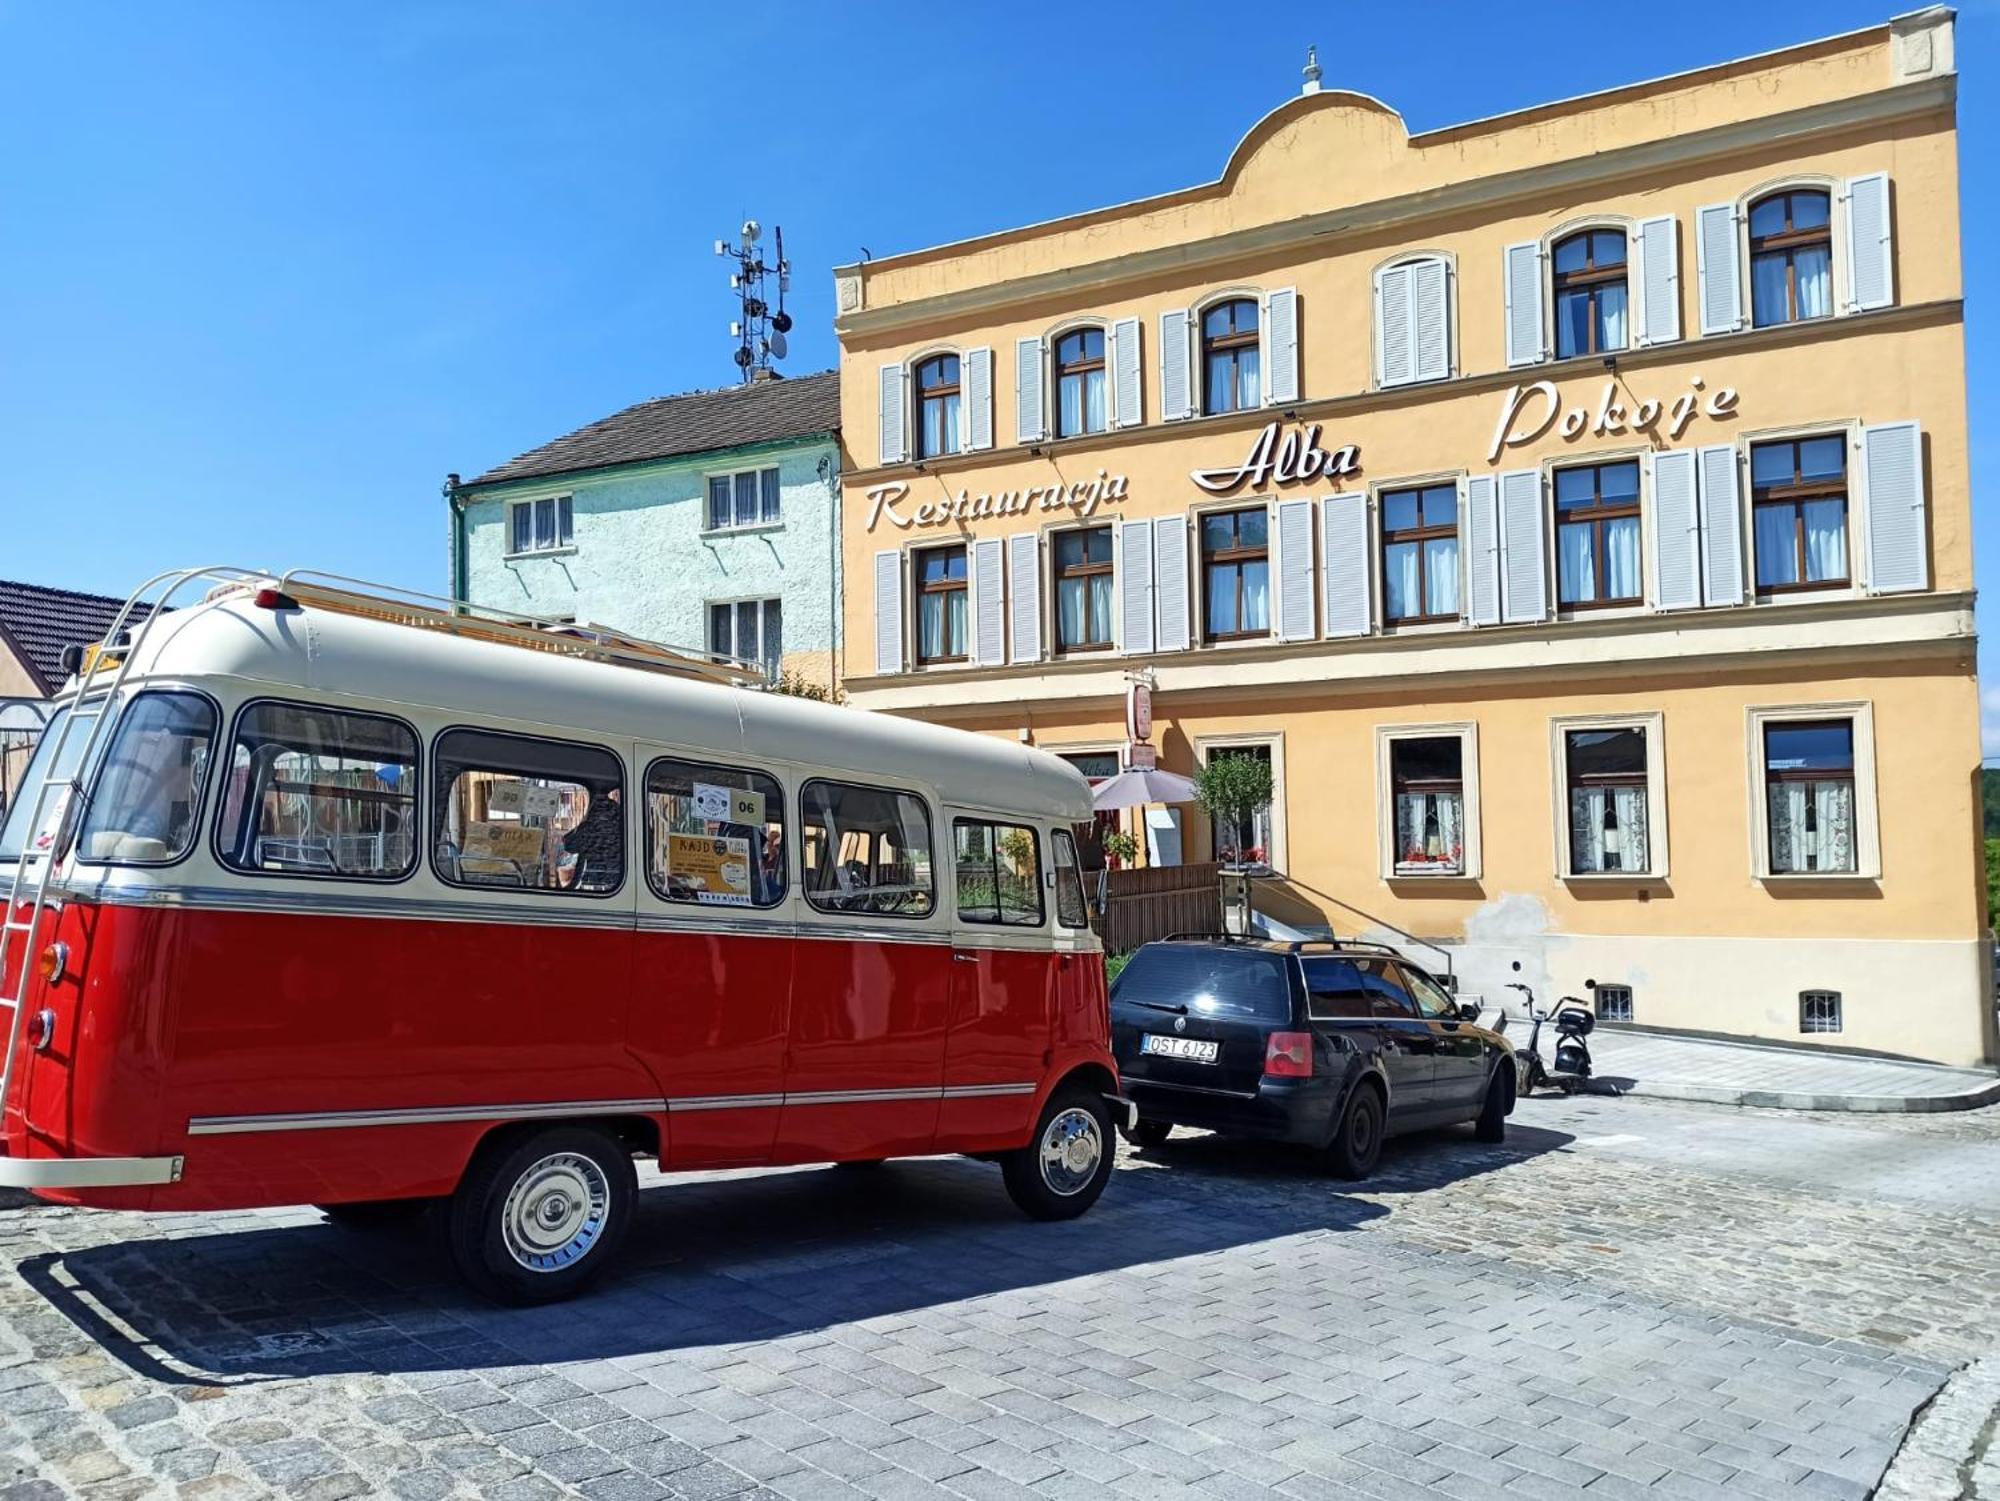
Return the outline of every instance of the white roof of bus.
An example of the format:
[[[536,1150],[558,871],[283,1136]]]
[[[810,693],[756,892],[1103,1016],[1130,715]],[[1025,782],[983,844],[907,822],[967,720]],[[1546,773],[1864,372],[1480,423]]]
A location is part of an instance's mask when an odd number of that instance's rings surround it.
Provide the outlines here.
[[[355,696],[464,722],[543,726],[574,737],[644,740],[717,757],[798,764],[860,779],[882,777],[929,786],[944,802],[1056,821],[1086,822],[1092,814],[1088,784],[1077,771],[1054,755],[1005,740],[872,712],[676,677],[670,674],[552,654],[319,608],[264,610],[243,592],[163,616],[149,632],[130,677],[230,677],[266,685],[277,695],[310,699],[321,693]]]

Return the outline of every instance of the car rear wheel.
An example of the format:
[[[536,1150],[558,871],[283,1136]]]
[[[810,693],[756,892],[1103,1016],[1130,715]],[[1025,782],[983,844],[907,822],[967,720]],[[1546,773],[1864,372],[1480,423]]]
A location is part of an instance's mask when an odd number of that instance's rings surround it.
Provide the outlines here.
[[[1503,1060],[1501,1066],[1496,1067],[1481,1110],[1475,1122],[1475,1138],[1486,1143],[1500,1143],[1505,1140],[1507,1116],[1513,1103],[1513,1093],[1511,1085],[1511,1071]]]
[[[1167,1141],[1173,1129],[1173,1123],[1141,1117],[1135,1124],[1124,1129],[1124,1135],[1132,1145],[1142,1148],[1157,1148]]]
[[[447,1234],[453,1260],[464,1279],[482,1295],[505,1304],[550,1303],[579,1293],[602,1273],[627,1231],[636,1205],[636,1176],[628,1148],[602,1130],[581,1126],[560,1126],[497,1138],[479,1153],[448,1205]]]
[[[1384,1113],[1382,1095],[1375,1087],[1363,1082],[1353,1089],[1329,1147],[1330,1164],[1336,1176],[1352,1180],[1364,1179],[1375,1167],[1382,1148]]]
[[[1030,1217],[1043,1220],[1066,1220],[1085,1213],[1101,1194],[1113,1168],[1114,1156],[1111,1115],[1102,1095],[1081,1083],[1059,1086],[1045,1106],[1029,1144],[1002,1157],[1003,1178],[1013,1202]]]

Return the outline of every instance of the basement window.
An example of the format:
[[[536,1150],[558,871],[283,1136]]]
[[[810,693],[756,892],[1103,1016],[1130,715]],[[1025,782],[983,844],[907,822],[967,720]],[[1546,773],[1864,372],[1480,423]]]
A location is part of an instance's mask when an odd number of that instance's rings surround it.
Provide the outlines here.
[[[1628,1023],[1634,1021],[1633,993],[1629,986],[1600,984],[1595,991],[1595,1011],[1599,1021]]]
[[[1800,993],[1800,1031],[1804,1034],[1823,1034],[1838,1033],[1842,1031],[1841,996],[1839,992],[1828,990],[1807,990]]]

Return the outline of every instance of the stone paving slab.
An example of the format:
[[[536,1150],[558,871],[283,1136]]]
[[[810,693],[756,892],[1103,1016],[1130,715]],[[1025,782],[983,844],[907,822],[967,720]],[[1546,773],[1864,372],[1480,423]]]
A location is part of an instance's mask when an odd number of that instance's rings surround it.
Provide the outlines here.
[[[1981,1154],[2000,1158],[2000,1112],[1919,1124],[1758,1116],[1636,1100],[1525,1101],[1505,1147],[1479,1147],[1461,1130],[1397,1145],[1376,1179],[1356,1189],[1327,1180],[1304,1156],[1193,1136],[1126,1155],[1099,1209],[1074,1225],[1030,1225],[1011,1211],[992,1168],[946,1158],[897,1165],[866,1178],[819,1170],[647,1180],[633,1258],[595,1297],[545,1310],[494,1310],[460,1292],[422,1235],[342,1232],[305,1210],[157,1218],[25,1208],[0,1219],[0,1498],[478,1498],[1487,1496],[1865,1496],[1965,1349],[1990,1349],[2000,1322],[2000,1229]],[[1962,1196],[1887,1201],[1839,1174],[1861,1130],[1884,1131],[1914,1162],[1938,1142],[1960,1150]],[[1727,1147],[1778,1142],[1739,1174]],[[1711,1155],[1687,1150],[1705,1128],[1723,1136]]]
[[[1893,1112],[1937,1112],[1975,1109],[2000,1101],[2000,1076],[1991,1070],[1949,1068],[1940,1065],[1774,1046],[1647,1034],[1606,1027],[1589,1038],[1598,1081],[1623,1093],[1731,1105],[1818,1111]],[[1509,1034],[1523,1047],[1527,1033],[1517,1020],[1509,1023]],[[1545,1026],[1543,1044],[1545,1060],[1552,1054],[1553,1042]]]

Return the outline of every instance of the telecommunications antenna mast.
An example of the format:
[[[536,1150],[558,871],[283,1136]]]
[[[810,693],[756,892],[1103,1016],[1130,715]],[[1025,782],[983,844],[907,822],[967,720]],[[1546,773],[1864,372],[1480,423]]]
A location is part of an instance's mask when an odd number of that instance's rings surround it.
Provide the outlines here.
[[[768,263],[759,244],[763,229],[756,219],[747,219],[739,228],[740,245],[721,238],[715,241],[715,254],[736,261],[729,281],[740,300],[740,317],[730,323],[730,333],[737,345],[732,357],[744,381],[778,378],[771,361],[786,358],[793,321],[783,306],[789,288],[790,266],[783,252],[782,228],[774,228],[775,255]],[[775,309],[767,295],[767,279],[776,276],[777,292]]]

